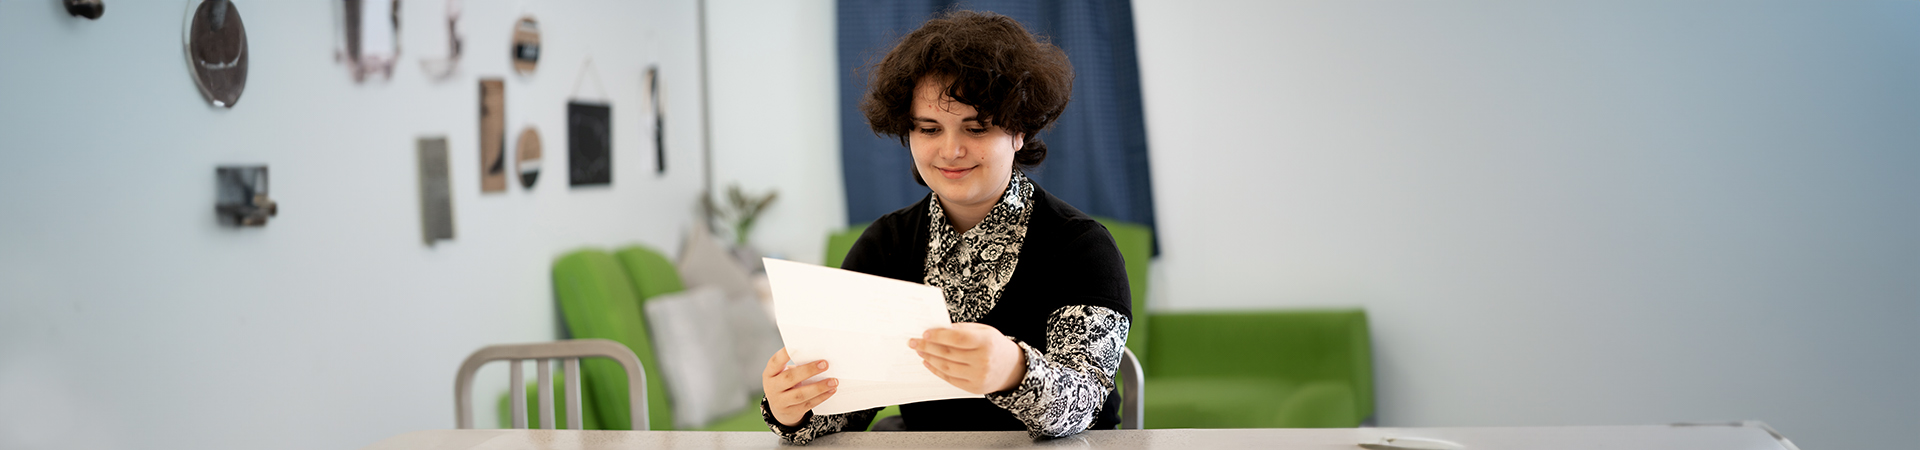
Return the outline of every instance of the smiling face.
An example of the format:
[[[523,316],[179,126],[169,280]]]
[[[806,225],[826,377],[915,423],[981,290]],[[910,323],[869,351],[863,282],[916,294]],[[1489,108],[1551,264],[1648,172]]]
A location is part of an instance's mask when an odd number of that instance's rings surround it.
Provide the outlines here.
[[[909,144],[916,170],[941,201],[941,205],[961,228],[967,228],[985,216],[997,202],[1010,180],[1015,154],[1023,145],[1024,137],[984,121],[973,106],[962,104],[942,94],[947,80],[931,76],[922,78],[915,90],[912,109],[914,127],[910,132]]]

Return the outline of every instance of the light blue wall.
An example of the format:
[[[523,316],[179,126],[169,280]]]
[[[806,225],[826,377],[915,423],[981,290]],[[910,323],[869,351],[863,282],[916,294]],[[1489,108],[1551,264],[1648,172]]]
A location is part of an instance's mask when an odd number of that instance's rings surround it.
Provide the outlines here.
[[[1670,1],[1229,2],[1137,0],[1135,5],[1163,253],[1155,277],[1155,310],[1361,305],[1371,312],[1376,346],[1380,424],[1394,426],[1653,424],[1683,421],[1766,420],[1808,448],[1871,448],[1902,440],[1920,417],[1920,154],[1920,5],[1912,2]]]
[[[181,44],[187,1],[109,0],[106,16],[94,22],[68,17],[55,1],[0,1],[0,168],[0,389],[0,449],[349,449],[407,431],[453,426],[452,380],[461,358],[485,344],[554,338],[548,263],[568,248],[642,243],[674,252],[700,189],[699,79],[694,1],[467,1],[462,25],[467,52],[460,76],[442,85],[426,80],[419,59],[445,56],[444,1],[403,1],[402,59],[392,80],[356,85],[334,58],[332,1],[236,1],[249,31],[251,77],[236,110],[210,110],[190,80]],[[481,195],[478,185],[478,76],[506,78],[509,140],[526,124],[537,125],[544,136],[546,171],[536,188]],[[614,183],[611,188],[569,189],[566,183],[565,107],[588,57],[599,74],[579,93],[613,99]],[[429,249],[421,243],[414,138],[441,133],[450,138],[457,239]],[[281,213],[264,228],[237,230],[217,226],[213,215],[214,165],[267,162]],[[660,63],[673,104],[668,125],[670,173],[656,177],[641,75],[647,62]],[[544,29],[544,61],[532,77],[517,76],[508,68],[508,37],[521,13],[537,15]],[[493,367],[478,392],[488,402],[504,387],[504,366]],[[480,411],[481,423],[491,423],[491,407]]]

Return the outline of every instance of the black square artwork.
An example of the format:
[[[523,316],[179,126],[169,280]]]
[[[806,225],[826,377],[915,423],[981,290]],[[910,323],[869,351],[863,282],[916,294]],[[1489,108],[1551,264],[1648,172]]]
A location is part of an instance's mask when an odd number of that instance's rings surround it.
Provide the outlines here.
[[[605,104],[584,103],[575,101],[568,104],[568,137],[570,186],[607,185],[611,184],[611,162],[610,107]]]

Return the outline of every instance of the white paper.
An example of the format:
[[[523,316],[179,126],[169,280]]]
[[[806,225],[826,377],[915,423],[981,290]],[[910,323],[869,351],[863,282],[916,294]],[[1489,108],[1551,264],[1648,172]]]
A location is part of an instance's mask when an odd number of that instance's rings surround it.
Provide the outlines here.
[[[920,337],[927,329],[948,327],[952,324],[940,288],[828,267],[764,258],[768,278],[772,287],[776,321],[793,366],[823,360],[829,361],[829,369],[806,383],[832,377],[841,381],[836,394],[812,410],[817,415],[837,414],[878,407],[940,399],[984,397],[956,388],[926,369],[916,351],[906,346],[909,339]]]

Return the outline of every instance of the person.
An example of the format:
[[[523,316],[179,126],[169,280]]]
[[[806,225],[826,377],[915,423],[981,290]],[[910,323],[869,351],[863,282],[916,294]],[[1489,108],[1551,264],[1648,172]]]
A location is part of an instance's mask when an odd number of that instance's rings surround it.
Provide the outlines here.
[[[1033,438],[1061,437],[1117,424],[1119,399],[1113,384],[1130,324],[1130,295],[1122,257],[1106,227],[1041,188],[1023,172],[1044,162],[1048,150],[1037,134],[1058,119],[1069,101],[1074,74],[1064,52],[1005,15],[957,10],[936,17],[904,37],[871,70],[862,110],[875,133],[896,137],[911,151],[915,180],[932,191],[921,201],[878,218],[858,239],[843,262],[845,269],[940,287],[954,324],[900,344],[916,349],[928,370],[956,387],[985,397],[900,404],[904,429],[916,431],[1026,430]],[[801,384],[829,367],[829,360],[791,366],[784,348],[771,357],[763,373],[763,418],[789,444],[804,444],[819,436],[846,430],[865,430],[879,408],[821,417],[810,410],[836,393],[838,379]]]

